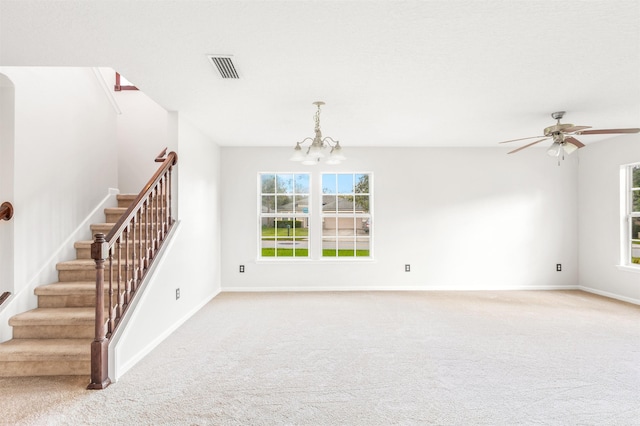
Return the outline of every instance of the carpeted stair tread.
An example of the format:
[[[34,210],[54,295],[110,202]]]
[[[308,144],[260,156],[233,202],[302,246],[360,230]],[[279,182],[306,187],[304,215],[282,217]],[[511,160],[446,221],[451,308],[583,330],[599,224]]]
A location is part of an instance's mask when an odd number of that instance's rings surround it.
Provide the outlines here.
[[[46,326],[69,325],[90,325],[95,323],[95,308],[91,307],[75,307],[71,308],[38,308],[18,314],[10,318],[9,325],[14,326]]]
[[[91,356],[91,339],[14,339],[0,344],[0,361],[46,361],[57,360],[64,361],[68,360],[77,361],[90,360]]]

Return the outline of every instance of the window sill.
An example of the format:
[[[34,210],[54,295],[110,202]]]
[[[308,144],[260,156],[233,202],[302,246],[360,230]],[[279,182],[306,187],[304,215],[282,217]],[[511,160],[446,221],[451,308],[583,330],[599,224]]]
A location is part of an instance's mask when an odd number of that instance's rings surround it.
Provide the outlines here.
[[[339,260],[332,258],[323,258],[319,259],[305,258],[280,258],[268,259],[261,258],[256,260],[256,264],[287,264],[285,263],[298,264],[304,263],[311,264],[326,264],[328,263],[337,264],[372,263],[376,263],[374,258],[355,257],[346,257]]]
[[[616,265],[617,269],[624,271],[638,273],[640,273],[640,264],[639,266],[621,265]]]

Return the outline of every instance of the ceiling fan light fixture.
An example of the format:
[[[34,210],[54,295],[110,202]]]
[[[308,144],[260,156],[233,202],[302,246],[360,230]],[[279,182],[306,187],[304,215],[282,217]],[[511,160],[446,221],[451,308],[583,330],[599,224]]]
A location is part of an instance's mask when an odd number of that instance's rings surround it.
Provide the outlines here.
[[[566,154],[570,155],[578,149],[578,146],[575,145],[571,143],[565,142],[562,146]]]
[[[559,156],[561,151],[562,151],[562,144],[558,142],[553,142],[553,144],[548,148],[547,153],[550,157],[555,157]]]

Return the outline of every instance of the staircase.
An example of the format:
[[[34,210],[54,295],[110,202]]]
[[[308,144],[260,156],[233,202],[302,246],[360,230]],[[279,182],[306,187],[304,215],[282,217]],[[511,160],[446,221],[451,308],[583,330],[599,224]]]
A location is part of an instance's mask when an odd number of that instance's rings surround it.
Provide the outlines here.
[[[38,308],[11,317],[8,324],[13,327],[13,339],[0,344],[0,377],[77,375],[90,377],[91,371],[91,344],[95,335],[95,298],[96,278],[95,261],[90,257],[92,240],[75,242],[76,259],[59,263],[56,267],[58,272],[58,282],[37,287],[34,292],[38,299]],[[118,207],[105,209],[105,223],[91,225],[92,238],[97,232],[107,234],[138,195],[117,194]],[[105,305],[109,300],[105,296]]]

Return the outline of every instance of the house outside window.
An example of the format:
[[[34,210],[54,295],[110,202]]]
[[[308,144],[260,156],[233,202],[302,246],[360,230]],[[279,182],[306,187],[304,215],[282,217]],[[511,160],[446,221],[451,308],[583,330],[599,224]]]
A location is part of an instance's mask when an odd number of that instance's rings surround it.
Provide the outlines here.
[[[309,257],[310,199],[309,195],[310,185],[310,175],[306,173],[261,173],[259,178],[261,206],[260,215],[260,256],[264,258],[280,257],[285,258],[305,258]]]
[[[623,173],[624,214],[623,229],[621,233],[623,237],[622,264],[640,268],[640,163],[624,166]]]

